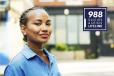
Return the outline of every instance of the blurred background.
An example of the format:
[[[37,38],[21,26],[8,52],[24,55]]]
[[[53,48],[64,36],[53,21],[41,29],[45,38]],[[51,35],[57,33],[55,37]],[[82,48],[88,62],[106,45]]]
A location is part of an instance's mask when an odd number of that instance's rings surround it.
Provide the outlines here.
[[[0,75],[4,75],[3,74],[4,69],[9,62],[16,54],[20,52],[23,47],[25,43],[22,39],[23,39],[23,36],[20,30],[19,22],[19,18],[22,12],[28,8],[35,6],[42,6],[47,11],[50,16],[52,29],[53,31],[50,39],[44,46],[49,52],[55,55],[57,60],[60,71],[62,75],[63,76],[91,76],[89,75],[96,76],[114,76],[114,25],[114,0],[0,0]],[[83,31],[83,7],[107,7],[107,31]]]

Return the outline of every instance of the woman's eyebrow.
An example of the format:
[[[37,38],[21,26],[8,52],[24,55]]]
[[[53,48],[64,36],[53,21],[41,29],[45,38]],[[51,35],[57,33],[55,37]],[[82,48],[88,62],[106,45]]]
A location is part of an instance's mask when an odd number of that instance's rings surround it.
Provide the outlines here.
[[[52,20],[47,20],[47,22],[50,22]]]
[[[36,20],[32,20],[35,21],[43,21],[40,19],[34,19]]]

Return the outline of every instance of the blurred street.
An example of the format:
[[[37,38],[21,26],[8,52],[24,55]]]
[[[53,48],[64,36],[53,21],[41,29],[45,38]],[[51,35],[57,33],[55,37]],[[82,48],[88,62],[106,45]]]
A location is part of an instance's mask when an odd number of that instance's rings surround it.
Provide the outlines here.
[[[97,59],[90,59],[76,60],[78,59],[74,60],[57,60],[58,66],[60,71],[62,75],[63,76],[114,76],[114,57],[100,57]],[[5,66],[0,66],[0,75],[1,76],[1,73],[2,75],[5,67]]]
[[[62,75],[63,76],[114,76],[114,57],[100,57],[97,59],[91,59],[77,60],[69,60],[63,61],[65,60],[62,61],[58,60],[58,66],[60,71]]]

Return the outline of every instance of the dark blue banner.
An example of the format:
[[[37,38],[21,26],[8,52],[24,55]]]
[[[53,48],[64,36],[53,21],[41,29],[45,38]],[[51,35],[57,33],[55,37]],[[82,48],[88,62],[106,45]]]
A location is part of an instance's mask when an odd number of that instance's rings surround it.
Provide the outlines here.
[[[107,31],[107,7],[83,7],[83,31]]]

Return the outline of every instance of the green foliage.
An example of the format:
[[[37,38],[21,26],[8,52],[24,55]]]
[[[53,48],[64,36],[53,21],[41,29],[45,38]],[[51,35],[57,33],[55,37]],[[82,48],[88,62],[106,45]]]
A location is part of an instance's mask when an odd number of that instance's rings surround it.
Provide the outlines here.
[[[48,50],[48,45],[49,44],[45,43],[44,42],[43,47]]]
[[[87,54],[85,52],[85,57],[87,57]]]
[[[54,50],[60,51],[64,51],[68,50],[73,51],[77,51],[84,50],[78,45],[70,45],[69,47],[65,44],[57,43],[55,46],[55,48],[52,48],[51,51],[56,51]]]
[[[75,46],[75,51],[84,50],[78,45]]]
[[[55,46],[56,50],[61,51],[63,51],[68,50],[68,46],[65,44],[57,43]]]
[[[85,57],[88,59],[92,59],[95,58],[95,53],[92,53],[88,55],[89,54],[85,53]]]
[[[78,45],[70,45],[69,48],[69,50],[77,51],[84,50]]]
[[[51,48],[50,52],[51,51],[56,51],[56,48]]]
[[[97,49],[97,52],[100,53],[100,49]]]
[[[95,56],[95,54],[93,53],[89,56],[92,58],[96,57]]]
[[[69,49],[70,51],[74,51],[75,50],[75,46],[71,45],[70,44]]]

